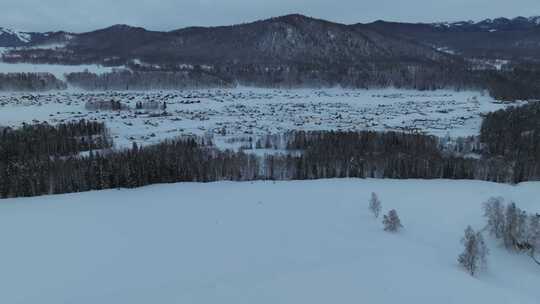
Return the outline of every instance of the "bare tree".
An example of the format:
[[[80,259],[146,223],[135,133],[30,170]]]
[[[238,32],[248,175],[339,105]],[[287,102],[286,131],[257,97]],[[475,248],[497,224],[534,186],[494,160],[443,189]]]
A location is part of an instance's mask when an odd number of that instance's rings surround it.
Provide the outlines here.
[[[540,261],[536,258],[536,254],[540,248],[540,214],[533,214],[529,216],[528,231],[527,242],[530,246],[530,253],[529,253],[531,257],[536,263],[540,265]]]
[[[465,229],[465,234],[461,241],[464,247],[464,251],[458,256],[458,261],[461,266],[465,268],[468,273],[473,276],[480,270],[487,268],[487,256],[489,252],[487,247],[480,232],[475,232],[470,225]]]
[[[499,197],[493,197],[487,200],[484,204],[484,215],[488,221],[487,227],[490,234],[496,238],[500,238],[503,236],[505,227],[504,206],[503,202],[504,202],[503,198]]]
[[[507,249],[516,249],[519,237],[519,216],[521,211],[513,201],[506,207],[505,216],[505,227],[503,236],[503,240],[504,244]]]
[[[376,193],[373,192],[369,201],[369,210],[374,214],[375,218],[378,218],[382,208],[381,202],[378,197]]]

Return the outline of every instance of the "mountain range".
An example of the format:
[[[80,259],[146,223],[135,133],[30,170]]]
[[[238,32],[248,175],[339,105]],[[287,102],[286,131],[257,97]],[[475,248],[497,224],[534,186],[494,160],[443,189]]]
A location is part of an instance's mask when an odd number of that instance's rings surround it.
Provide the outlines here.
[[[343,24],[297,14],[293,14],[238,25],[211,27],[191,27],[168,31],[154,31],[127,25],[116,25],[85,33],[54,32],[36,33],[0,29],[1,60],[10,63],[22,62],[77,65],[82,64],[97,64],[113,67],[128,67],[131,74],[116,74],[112,77],[80,73],[66,76],[69,84],[92,89],[147,88],[148,83],[154,83],[151,87],[166,88],[188,83],[199,86],[244,85],[273,87],[292,86],[340,86],[361,88],[374,87],[399,87],[421,89],[453,88],[457,89],[490,88],[492,93],[502,98],[523,98],[538,93],[536,72],[540,70],[540,17],[497,18],[475,22],[471,21],[438,23],[407,23],[380,21],[369,23]],[[528,69],[535,68],[534,72],[518,71],[516,67]],[[503,74],[489,71],[510,71]]]
[[[379,21],[366,25],[370,28],[378,32],[394,35],[434,47],[438,50],[442,50],[467,57],[478,58],[513,60],[540,60],[540,17],[518,17],[511,19],[504,18],[488,19],[478,22],[468,21],[464,22],[422,24],[402,23]]]
[[[540,17],[526,17],[486,19],[478,22],[469,21],[429,23],[407,23],[379,21],[346,25],[294,14],[238,25],[214,27],[192,27],[166,32],[150,31],[143,28],[124,25],[115,25],[107,28],[85,33],[49,32],[43,33],[18,31],[0,27],[0,47],[31,47],[34,51],[32,57],[48,61],[52,60],[35,50],[43,47],[50,50],[52,46],[75,54],[74,58],[64,59],[70,61],[98,62],[106,60],[121,61],[136,59],[152,62],[173,62],[210,64],[214,62],[268,62],[301,61],[318,62],[323,59],[327,61],[387,60],[392,59],[437,60],[444,56],[440,52],[479,58],[518,60],[529,59],[540,60]],[[59,60],[61,52],[56,51],[55,60]]]
[[[81,34],[53,33],[26,33],[6,30],[0,37],[0,47],[16,47],[27,46],[13,51],[13,56],[6,59],[28,60],[44,62],[79,63],[125,64],[134,59],[140,62],[167,64],[253,64],[282,64],[286,63],[333,64],[349,64],[360,61],[394,61],[399,60],[426,61],[439,60],[449,57],[431,48],[371,29],[367,26],[345,25],[298,15],[289,15],[240,25],[215,27],[192,27],[166,32],[149,31],[143,28],[124,25],[115,25],[107,28]],[[58,39],[62,36],[69,36],[69,39]]]

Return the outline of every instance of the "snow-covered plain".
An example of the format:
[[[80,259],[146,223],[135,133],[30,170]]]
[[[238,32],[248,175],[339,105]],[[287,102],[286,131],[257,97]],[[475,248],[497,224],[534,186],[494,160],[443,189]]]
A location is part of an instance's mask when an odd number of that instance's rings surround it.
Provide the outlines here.
[[[480,92],[468,91],[458,92],[446,90],[425,92],[421,91],[390,89],[376,90],[314,89],[283,90],[252,88],[197,90],[154,92],[61,92],[41,94],[28,94],[14,93],[0,95],[0,125],[15,126],[36,121],[47,121],[53,124],[70,120],[87,119],[106,122],[119,147],[131,146],[132,142],[142,144],[155,143],[167,138],[183,135],[209,135],[221,137],[217,141],[241,137],[255,137],[267,134],[281,133],[292,130],[414,130],[442,136],[465,136],[479,134],[482,114],[509,106],[498,102]],[[130,106],[130,110],[118,112],[106,111],[89,111],[84,108],[87,101],[106,101],[110,100],[120,101]],[[160,116],[155,113],[136,113],[135,103],[148,101],[167,102],[167,116]]]
[[[35,304],[76,303],[80,304],[155,303],[311,303],[416,303],[504,303],[537,304],[539,300],[540,268],[524,255],[510,254],[490,239],[489,270],[472,278],[457,265],[456,258],[462,249],[459,241],[468,223],[477,229],[484,227],[480,204],[491,196],[502,196],[530,212],[540,212],[540,183],[526,183],[515,186],[475,181],[338,179],[333,180],[246,183],[224,182],[206,184],[186,183],[152,186],[131,190],[112,190],[75,194],[3,200],[0,204],[0,303]],[[368,200],[372,191],[379,193],[385,214],[391,208],[397,209],[405,228],[397,234],[384,233],[381,223],[368,212]]]

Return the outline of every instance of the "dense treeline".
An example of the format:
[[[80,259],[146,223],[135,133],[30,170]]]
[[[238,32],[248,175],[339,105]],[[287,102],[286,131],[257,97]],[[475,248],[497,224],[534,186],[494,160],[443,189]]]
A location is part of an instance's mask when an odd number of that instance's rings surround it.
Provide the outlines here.
[[[83,121],[62,124],[55,127],[45,124],[28,125],[18,129],[4,128],[0,129],[0,197],[28,196],[49,193],[52,189],[51,183],[54,179],[52,175],[55,164],[61,163],[63,159],[68,158],[77,159],[80,152],[105,149],[112,147],[112,142],[103,123]]]
[[[103,124],[83,121],[54,127],[47,125],[26,126],[18,130],[2,129],[0,135],[0,197],[30,196],[43,194],[73,192],[121,187],[136,187],[150,184],[186,181],[203,182],[226,180],[240,181],[261,179],[282,180],[356,177],[391,178],[421,178],[474,179],[510,183],[534,180],[540,180],[539,126],[540,104],[534,103],[523,107],[494,112],[485,117],[480,138],[466,138],[450,144],[447,140],[422,134],[410,133],[364,131],[360,132],[300,131],[263,137],[255,143],[256,148],[280,149],[289,151],[284,154],[276,153],[264,157],[233,151],[221,151],[212,146],[211,140],[194,138],[172,140],[148,147],[134,147],[125,151],[91,152],[112,146]],[[82,157],[79,151],[91,151]],[[475,157],[466,157],[470,153]]]
[[[498,155],[506,157],[518,158],[523,157],[540,159],[540,102],[533,102],[526,105],[518,107],[512,107],[487,114],[483,121],[481,129],[481,140],[486,146],[486,152],[492,155]]]
[[[103,123],[82,120],[77,122],[72,122],[61,124],[57,126],[52,126],[45,123],[32,125],[26,125],[18,129],[4,128],[0,128],[0,161],[19,159],[21,160],[43,156],[54,157],[70,155],[85,151],[108,148],[112,146],[112,140],[109,138],[107,129]]]
[[[174,89],[197,88],[220,87],[231,87],[230,83],[214,75],[209,74],[199,70],[189,71],[132,71],[123,69],[99,75],[87,72],[71,73],[66,75],[66,80],[70,85],[87,90],[137,90]]]
[[[10,128],[0,128],[0,197],[37,195],[47,193],[48,189],[44,189],[39,187],[48,187],[49,183],[42,181],[49,180],[50,166],[65,157],[73,157],[84,151],[109,148],[113,144],[103,123],[80,121],[59,125],[54,127],[46,124],[40,124],[27,126],[14,130]]]
[[[459,90],[480,88],[481,86],[465,68],[441,65],[437,66],[429,66],[417,63],[412,63],[408,65],[401,65],[394,62],[362,62],[361,64],[329,67],[325,66],[303,64],[297,64],[293,66],[283,65],[221,65],[214,68],[215,73],[227,79],[233,79],[235,83],[247,86],[276,87],[332,87],[339,86],[347,88],[380,88],[389,87],[424,90],[430,90],[448,88]]]
[[[534,102],[520,107],[514,107],[490,113],[484,118],[481,129],[480,139],[485,146],[484,153],[487,157],[493,158],[498,157],[502,158],[505,162],[513,164],[513,174],[516,181],[529,180],[540,175],[540,102]]]
[[[0,128],[0,162],[4,162],[12,160],[24,160],[34,158],[47,157],[45,158],[64,156],[76,154],[82,151],[94,150],[108,148],[112,146],[112,140],[109,138],[107,129],[103,123],[82,120],[77,122],[72,122],[61,124],[57,126],[52,126],[45,123],[32,125],[26,125],[18,129],[4,128]]]
[[[366,63],[360,67],[335,68],[330,70],[316,66],[302,65],[293,66],[281,65],[227,65],[217,66],[207,69],[197,66],[167,71],[151,70],[120,70],[99,75],[87,72],[67,74],[66,79],[70,85],[88,90],[130,90],[171,89],[217,87],[229,87],[237,85],[265,87],[333,87],[338,86],[352,88],[375,88],[390,87],[425,90],[431,90],[449,88],[460,90],[481,88],[481,84],[464,70],[450,67],[428,67],[421,65],[402,67],[398,65],[388,64],[384,66]]]
[[[269,156],[265,161],[270,164],[269,168],[286,168],[287,175],[283,176],[283,169],[275,178],[309,179],[342,177],[405,178],[422,178],[475,179],[509,183],[540,178],[540,175],[520,176],[514,176],[513,163],[494,157],[477,159],[460,156],[462,153],[453,153],[441,150],[440,141],[437,137],[424,135],[392,132],[336,132],[315,131],[311,132],[296,132],[275,136],[271,139],[265,139],[257,145],[271,147],[273,141],[281,147],[285,146],[292,150],[302,150],[301,155],[296,157]]]
[[[0,196],[5,197],[28,196],[55,193],[65,193],[123,187],[132,188],[156,183],[189,182],[206,182],[224,180],[243,181],[260,179],[273,180],[308,179],[343,177],[480,179],[511,183],[515,178],[507,162],[496,160],[478,160],[444,155],[437,151],[435,138],[417,134],[362,132],[358,133],[332,132],[300,132],[285,135],[291,149],[303,149],[303,153],[260,157],[242,152],[220,151],[207,142],[198,142],[194,139],[178,139],[147,147],[134,147],[125,151],[91,152],[83,157],[76,155],[58,158],[42,157],[32,157],[0,163]]]
[[[200,66],[151,70],[134,68],[133,70],[121,69],[109,73],[97,74],[86,72],[70,73],[66,75],[66,82],[57,79],[54,75],[47,73],[18,73],[0,74],[0,91],[41,91],[66,89],[68,85],[87,90],[148,90],[171,89],[233,87],[238,85],[277,88],[315,87],[319,88],[340,86],[345,88],[362,89],[393,87],[397,88],[423,90],[449,89],[460,90],[488,90],[491,96],[499,100],[517,100],[540,99],[540,86],[537,81],[540,77],[540,67],[528,67],[516,66],[511,69],[499,71],[474,71],[464,67],[411,65],[406,67],[390,63],[366,63],[361,66],[336,67],[323,69],[319,66],[303,65],[288,66],[284,65],[222,65],[204,68]]]
[[[67,89],[67,85],[63,82],[57,79],[53,74],[47,73],[0,73],[0,91],[36,91],[59,90]]]
[[[484,82],[484,86],[488,89],[492,97],[499,100],[521,100],[540,99],[540,64],[528,62],[526,63],[518,63],[503,71],[487,71],[482,73],[482,78]]]
[[[389,87],[422,90],[450,89],[457,90],[488,90],[492,97],[499,100],[517,100],[540,99],[540,87],[537,80],[540,79],[540,69],[516,67],[510,70],[498,71],[493,70],[475,71],[463,67],[411,65],[405,67],[396,64],[366,63],[361,66],[348,66],[344,68],[337,67],[329,69],[316,66],[302,65],[289,66],[285,65],[221,65],[206,69],[196,66],[188,68],[165,70],[120,70],[99,75],[87,72],[67,74],[66,80],[70,85],[88,90],[137,90],[194,88],[248,86],[279,88],[315,87],[320,88],[337,86],[356,89],[385,88]]]
[[[91,152],[86,157],[72,156],[53,159],[35,158],[29,158],[22,162],[9,163],[3,170],[4,174],[0,175],[0,194],[3,198],[12,197],[75,192],[123,187],[131,188],[158,183],[168,183],[184,181],[195,182],[205,182],[221,180],[252,180],[258,178],[258,162],[255,156],[227,151],[218,151],[203,143],[198,143],[194,138],[168,141],[152,146],[141,148],[135,146],[131,149],[105,153],[97,153]]]

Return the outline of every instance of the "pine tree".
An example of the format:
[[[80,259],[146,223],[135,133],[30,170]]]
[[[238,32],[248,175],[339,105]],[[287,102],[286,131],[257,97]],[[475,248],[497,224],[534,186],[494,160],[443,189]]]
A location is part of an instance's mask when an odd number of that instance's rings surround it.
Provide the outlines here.
[[[403,227],[402,225],[399,217],[396,210],[392,209],[387,215],[384,215],[383,220],[384,230],[390,232],[396,232]]]
[[[369,203],[369,210],[374,214],[375,218],[378,218],[382,208],[381,202],[378,197],[376,193],[372,192],[371,197]]]

